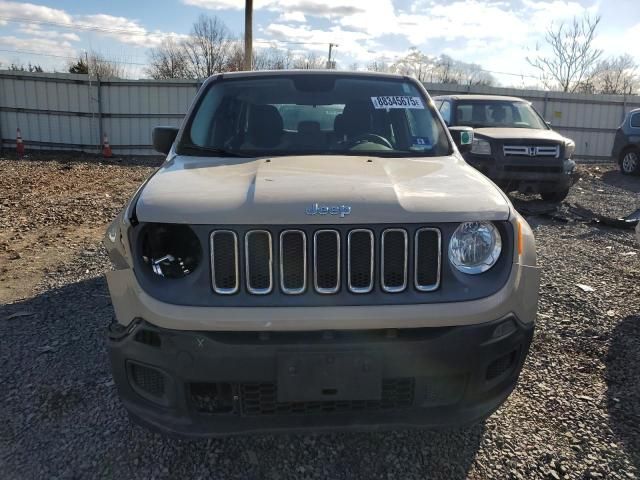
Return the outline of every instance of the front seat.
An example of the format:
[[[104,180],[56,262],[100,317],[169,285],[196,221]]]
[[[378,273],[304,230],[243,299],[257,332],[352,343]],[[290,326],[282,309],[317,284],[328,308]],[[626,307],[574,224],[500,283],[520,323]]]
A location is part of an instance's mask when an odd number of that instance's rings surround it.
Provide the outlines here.
[[[340,122],[340,127],[341,133],[344,133],[348,139],[352,139],[367,133],[373,133],[372,118],[372,107],[370,103],[361,101],[350,103],[345,105]]]
[[[283,134],[283,119],[276,107],[269,105],[253,105],[251,108],[248,123],[247,136],[245,148],[274,148],[280,144]]]

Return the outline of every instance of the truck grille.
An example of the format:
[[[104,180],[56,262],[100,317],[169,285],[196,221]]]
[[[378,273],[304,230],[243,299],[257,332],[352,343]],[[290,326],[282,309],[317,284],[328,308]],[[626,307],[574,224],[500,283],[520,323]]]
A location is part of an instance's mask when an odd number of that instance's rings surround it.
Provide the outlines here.
[[[336,294],[343,288],[354,294],[368,294],[378,286],[381,291],[391,294],[403,292],[408,289],[411,283],[417,292],[435,291],[440,285],[441,267],[441,233],[438,228],[419,228],[412,236],[404,228],[389,228],[376,231],[364,228],[355,228],[347,232],[333,229],[321,229],[309,232],[301,229],[286,229],[279,232],[272,232],[266,229],[250,230],[241,235],[231,230],[214,230],[210,236],[212,286],[215,294],[228,295],[238,293],[243,284],[250,295],[266,295],[278,287],[285,295],[299,295],[307,291],[310,283],[316,293],[324,295]]]
[[[516,156],[539,157],[549,157],[558,158],[560,154],[560,149],[559,145],[540,145],[536,146],[516,145],[503,145],[503,152],[504,156]]]

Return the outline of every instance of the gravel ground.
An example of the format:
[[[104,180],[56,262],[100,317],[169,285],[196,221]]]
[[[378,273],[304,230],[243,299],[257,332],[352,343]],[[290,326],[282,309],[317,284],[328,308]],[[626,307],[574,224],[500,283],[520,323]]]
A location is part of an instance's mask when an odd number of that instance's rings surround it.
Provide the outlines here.
[[[195,442],[167,439],[130,424],[118,400],[110,374],[103,333],[113,314],[102,272],[111,267],[99,242],[106,223],[154,166],[149,160],[100,163],[95,159],[40,157],[22,162],[0,158],[0,312],[0,475],[3,479],[42,478],[329,478],[333,479],[486,478],[611,478],[640,479],[640,249],[631,231],[616,230],[582,222],[564,222],[542,217],[528,218],[535,230],[542,273],[541,302],[535,339],[517,389],[502,408],[482,425],[447,431],[399,431],[368,433],[255,436]],[[640,178],[623,179],[612,166],[581,167],[582,178],[567,201],[613,216],[625,215],[640,207]],[[541,202],[529,197],[518,197],[520,204],[531,206]],[[594,291],[584,292],[576,284],[590,285]]]

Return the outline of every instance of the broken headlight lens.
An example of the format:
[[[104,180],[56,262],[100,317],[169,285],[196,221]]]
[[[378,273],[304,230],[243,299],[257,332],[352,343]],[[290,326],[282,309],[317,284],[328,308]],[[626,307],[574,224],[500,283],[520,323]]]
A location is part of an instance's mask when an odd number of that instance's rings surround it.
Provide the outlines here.
[[[470,274],[477,274],[482,273],[490,269],[497,261],[500,255],[502,247],[502,243],[500,234],[497,228],[491,222],[466,222],[460,224],[452,236],[449,245],[449,259],[456,269],[463,273]]]
[[[202,248],[198,238],[191,228],[185,225],[169,224],[148,224],[141,235],[142,241],[142,256],[144,263],[148,265],[153,273],[159,276],[169,278],[181,278],[191,274],[200,263],[202,258]]]
[[[478,155],[491,155],[491,146],[489,142],[485,140],[474,137],[472,142],[471,153]]]

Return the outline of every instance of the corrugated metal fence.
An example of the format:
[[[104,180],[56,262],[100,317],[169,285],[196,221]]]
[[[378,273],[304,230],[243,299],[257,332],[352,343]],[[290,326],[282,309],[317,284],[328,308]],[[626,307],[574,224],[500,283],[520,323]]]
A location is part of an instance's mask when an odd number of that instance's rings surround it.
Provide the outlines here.
[[[0,71],[0,147],[11,148],[15,146],[16,129],[20,127],[27,149],[64,150],[95,152],[100,150],[103,132],[108,135],[112,149],[117,154],[154,154],[151,145],[151,128],[156,125],[179,125],[201,83],[187,80],[102,80],[90,79],[84,75],[60,74],[38,74],[22,72]],[[561,133],[576,140],[576,157],[585,160],[609,160],[615,130],[620,124],[627,110],[640,107],[640,96],[592,95],[459,85],[425,84],[431,95],[450,93],[480,93],[518,96],[533,102],[536,108]]]

